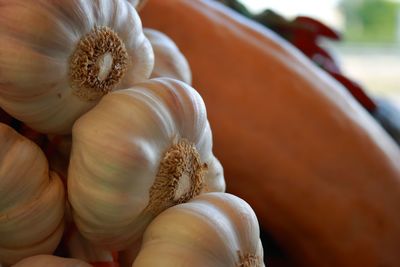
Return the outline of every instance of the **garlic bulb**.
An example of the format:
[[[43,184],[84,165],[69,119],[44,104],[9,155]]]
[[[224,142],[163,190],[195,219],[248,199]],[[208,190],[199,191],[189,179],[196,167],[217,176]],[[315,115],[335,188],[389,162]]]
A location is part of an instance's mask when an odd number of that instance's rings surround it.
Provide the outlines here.
[[[22,260],[13,266],[14,267],[92,267],[91,265],[82,261],[77,259],[73,259],[65,258],[49,255],[36,255]]]
[[[127,0],[99,0],[93,1],[71,0],[12,0],[0,0],[0,106],[10,114],[36,130],[46,133],[70,133],[73,122],[81,115],[95,105],[100,98],[111,91],[126,87],[145,80],[150,76],[153,67],[154,57],[150,43],[144,35],[140,19],[134,7]]]
[[[243,200],[230,194],[222,193],[208,193],[199,196],[185,204],[177,205],[165,211],[153,220],[144,233],[142,247],[132,266],[137,267],[173,267],[180,266],[203,267],[263,267],[263,250],[259,235],[259,228],[257,219],[251,207]]]
[[[72,135],[73,139],[70,163],[68,171],[68,196],[73,209],[75,223],[82,234],[92,242],[114,249],[124,249],[139,238],[148,223],[160,212],[173,205],[187,201],[202,192],[211,191],[225,191],[225,184],[221,167],[212,153],[212,136],[203,100],[195,90],[182,82],[166,78],[152,79],[131,88],[114,92],[107,95],[94,108],[79,119],[74,125]],[[210,175],[207,172],[207,166],[211,167]]]
[[[41,253],[52,253],[60,241],[64,227],[63,219],[65,202],[63,185],[56,173],[49,172],[47,160],[40,148],[31,141],[22,136],[6,125],[0,123],[0,248],[0,264],[7,266],[25,257]]]
[[[184,82],[191,85],[192,77],[190,67],[187,60],[173,41],[166,35],[158,31],[146,28],[144,30],[145,35],[151,43],[154,53],[155,61],[153,71],[151,75],[152,78],[161,77],[167,77],[176,79]]]

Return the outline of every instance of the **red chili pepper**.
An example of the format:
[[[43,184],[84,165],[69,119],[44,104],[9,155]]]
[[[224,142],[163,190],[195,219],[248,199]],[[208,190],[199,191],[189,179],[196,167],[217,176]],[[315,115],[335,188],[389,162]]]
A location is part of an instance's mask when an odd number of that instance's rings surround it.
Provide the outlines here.
[[[90,262],[90,264],[94,267],[118,267],[120,266],[118,261],[119,257],[119,256],[118,252],[114,251],[110,253],[112,253],[113,261],[111,262],[101,262],[103,261],[95,262]]]
[[[293,21],[293,23],[306,27],[316,35],[321,36],[327,37],[327,38],[335,40],[339,40],[341,39],[341,35],[336,31],[319,21],[309,17],[301,16],[297,16]]]

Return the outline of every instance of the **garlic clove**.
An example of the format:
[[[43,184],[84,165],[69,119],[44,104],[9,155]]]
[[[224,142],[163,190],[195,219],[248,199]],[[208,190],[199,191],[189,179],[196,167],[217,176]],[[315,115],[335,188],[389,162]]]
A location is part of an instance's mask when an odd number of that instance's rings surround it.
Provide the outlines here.
[[[56,174],[52,173],[52,177],[47,187],[42,191],[38,197],[25,204],[21,204],[13,209],[0,213],[0,234],[3,238],[0,242],[0,246],[9,247],[11,248],[21,246],[21,244],[29,244],[33,245],[40,242],[43,239],[51,235],[54,231],[54,227],[56,227],[63,221],[64,211],[64,191],[62,182]]]
[[[189,64],[185,57],[173,41],[166,35],[158,31],[151,29],[145,28],[144,31],[145,36],[147,37],[151,44],[154,52],[155,60],[154,67],[150,78],[167,77],[179,80],[184,82],[190,85],[192,82],[192,76]]]
[[[33,246],[22,247],[14,248],[8,248],[0,247],[0,263],[6,267],[11,265],[21,260],[34,255],[43,254],[52,254],[59,243],[63,233],[64,229],[64,225],[60,224],[50,236],[38,243]]]
[[[10,127],[0,123],[0,190],[1,194],[0,203],[0,214],[16,207],[22,203],[27,203],[32,199],[37,198],[40,193],[48,186],[48,165],[45,157],[40,148],[27,139],[20,135]]]

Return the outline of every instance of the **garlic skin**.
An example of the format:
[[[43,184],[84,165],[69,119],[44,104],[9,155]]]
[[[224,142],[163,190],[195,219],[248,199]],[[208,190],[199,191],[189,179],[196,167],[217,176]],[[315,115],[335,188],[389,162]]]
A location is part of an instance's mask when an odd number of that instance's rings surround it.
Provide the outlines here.
[[[263,250],[259,234],[259,227],[255,213],[245,201],[233,195],[225,193],[207,193],[199,196],[186,203],[169,208],[154,219],[144,233],[142,247],[132,266],[133,267],[174,267],[179,266],[206,267],[263,267]]]
[[[167,78],[158,78],[139,84],[132,88],[113,92],[104,97],[94,108],[79,119],[74,125],[72,135],[73,139],[70,163],[68,173],[68,196],[73,209],[74,220],[79,230],[86,238],[95,243],[116,250],[125,249],[139,238],[150,221],[160,212],[173,205],[184,202],[201,193],[212,190],[225,191],[225,184],[223,174],[212,152],[212,136],[203,100],[194,89],[182,82]],[[208,174],[208,166],[211,166],[211,174]]]
[[[21,135],[5,124],[0,124],[0,248],[0,265],[8,266],[26,257],[42,253],[52,253],[57,246],[62,236],[64,228],[64,209],[65,201],[63,184],[57,174],[49,171],[47,161],[43,153],[37,145]]]
[[[91,267],[93,266],[83,261],[76,259],[65,258],[49,255],[36,255],[22,260],[13,266],[14,267]]]
[[[149,28],[145,28],[144,33],[147,38],[150,42],[152,46],[154,53],[155,61],[153,70],[150,78],[167,77],[179,80],[184,82],[190,85],[192,82],[192,76],[189,64],[187,60],[173,41],[166,35],[158,31]]]
[[[69,134],[76,119],[95,105],[102,96],[114,90],[128,87],[138,82],[145,81],[150,75],[153,68],[154,56],[150,43],[143,33],[141,21],[134,7],[127,0],[96,0],[92,1],[74,0],[12,0],[0,0],[0,107],[38,132],[56,134]]]

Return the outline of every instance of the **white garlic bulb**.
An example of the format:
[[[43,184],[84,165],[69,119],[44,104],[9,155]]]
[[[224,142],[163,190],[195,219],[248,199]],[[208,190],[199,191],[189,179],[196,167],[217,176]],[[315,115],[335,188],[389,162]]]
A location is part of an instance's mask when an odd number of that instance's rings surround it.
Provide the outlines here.
[[[154,52],[155,61],[153,70],[151,76],[152,78],[163,77],[167,77],[179,80],[184,82],[190,85],[192,82],[192,76],[189,64],[185,57],[181,52],[174,42],[166,35],[158,31],[151,29],[145,28],[144,31],[145,36],[147,37],[151,44]]]
[[[186,203],[178,205],[168,209],[155,218],[144,233],[142,246],[132,266],[137,267],[173,267],[180,266],[203,267],[264,267],[263,258],[263,248],[261,243],[258,223],[255,213],[245,201],[233,195],[224,193],[207,193],[199,196]]]
[[[64,211],[65,205],[64,186],[57,174],[49,171],[47,161],[44,154],[36,144],[19,134],[7,125],[0,123],[0,264],[7,266],[16,262],[25,257],[43,253],[52,253],[61,239],[64,227]]]
[[[94,108],[79,119],[74,125],[72,135],[73,139],[70,163],[68,173],[68,196],[73,209],[74,220],[81,233],[92,242],[114,249],[124,249],[140,237],[145,227],[158,213],[175,204],[185,202],[202,192],[213,191],[225,191],[225,184],[221,166],[212,153],[212,136],[203,100],[195,90],[182,82],[166,78],[152,79],[131,88],[114,92],[107,95]]]
[[[56,0],[0,0],[0,106],[11,115],[38,131],[46,133],[69,133],[73,123],[78,117],[95,105],[100,98],[111,91],[126,87],[145,80],[150,76],[153,67],[154,57],[150,43],[144,35],[140,19],[134,7],[126,0]]]

